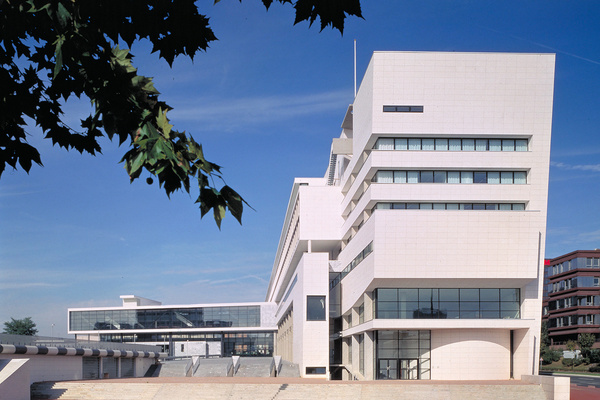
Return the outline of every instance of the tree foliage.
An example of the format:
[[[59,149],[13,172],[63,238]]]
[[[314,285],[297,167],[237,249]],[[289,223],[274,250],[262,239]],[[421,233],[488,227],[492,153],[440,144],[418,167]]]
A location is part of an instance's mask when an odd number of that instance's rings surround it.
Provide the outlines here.
[[[25,335],[32,336],[37,334],[36,324],[32,321],[31,317],[27,317],[22,319],[17,319],[11,318],[11,321],[4,322],[4,328],[3,333],[8,334],[21,335]]]
[[[151,78],[139,75],[132,62],[133,55],[118,44],[130,46],[136,41],[147,39],[161,58],[171,65],[177,56],[193,58],[198,52],[207,50],[209,43],[217,39],[209,24],[209,18],[201,13],[193,0],[0,0],[0,128],[0,176],[7,166],[28,172],[34,163],[43,165],[39,151],[28,143],[25,117],[31,118],[53,144],[64,148],[94,155],[102,151],[97,138],[106,136],[130,147],[121,160],[132,183],[144,170],[155,177],[168,196],[180,189],[189,193],[191,185],[198,185],[199,194],[196,200],[203,216],[212,210],[216,222],[219,226],[227,210],[240,222],[245,202],[239,194],[227,185],[217,188],[214,179],[222,179],[219,165],[207,160],[200,144],[185,132],[173,130],[166,113],[172,108],[161,100]],[[346,15],[361,16],[359,0],[275,0],[281,4],[290,3],[296,10],[295,22],[320,20],[321,30],[328,26],[343,32]],[[71,96],[88,97],[95,110],[76,129],[64,124],[62,106]],[[274,0],[261,0],[268,10]]]
[[[596,338],[594,334],[590,333],[582,333],[578,335],[577,342],[578,345],[584,358],[589,358],[591,349],[595,342]]]

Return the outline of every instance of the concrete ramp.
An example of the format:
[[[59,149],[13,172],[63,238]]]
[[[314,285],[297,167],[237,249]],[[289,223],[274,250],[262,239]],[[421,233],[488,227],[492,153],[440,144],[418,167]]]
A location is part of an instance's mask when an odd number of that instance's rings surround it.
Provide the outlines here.
[[[213,358],[211,359],[199,359],[196,370],[193,372],[193,376],[198,377],[228,377],[229,367],[232,363],[232,358]]]
[[[275,373],[273,359],[272,357],[240,357],[239,362],[239,366],[235,372],[234,377],[272,377]]]
[[[29,400],[30,396],[30,388],[29,390],[30,377],[28,359],[0,359],[0,399],[23,400]]]
[[[277,375],[279,377],[283,377],[296,378],[300,377],[299,368],[298,364],[295,364],[288,361],[282,360],[281,363],[281,367]]]
[[[156,369],[153,376],[158,377],[183,377],[187,376],[187,372],[191,366],[191,360],[173,360],[171,361],[166,361],[162,362]]]

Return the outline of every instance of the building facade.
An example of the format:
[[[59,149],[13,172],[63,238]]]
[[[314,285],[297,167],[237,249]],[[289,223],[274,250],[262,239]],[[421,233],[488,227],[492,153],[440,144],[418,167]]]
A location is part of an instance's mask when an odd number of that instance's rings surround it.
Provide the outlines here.
[[[600,250],[578,250],[546,261],[543,318],[547,322],[548,335],[552,345],[563,345],[569,340],[577,340],[578,335],[582,333],[593,333],[597,338],[600,333]]]
[[[275,353],[299,365],[302,376],[338,379],[520,379],[521,375],[537,373],[539,351],[554,71],[554,54],[374,52],[354,101],[344,116],[341,135],[332,142],[329,165],[323,178],[297,178],[294,182],[265,301],[276,304],[277,335]]]
[[[146,344],[159,346],[162,350],[172,356],[197,355],[209,357],[246,356],[273,356],[276,326],[274,318],[274,304],[262,303],[194,304],[188,305],[164,305],[160,302],[133,295],[122,295],[122,307],[68,308],[68,333],[79,339]]]

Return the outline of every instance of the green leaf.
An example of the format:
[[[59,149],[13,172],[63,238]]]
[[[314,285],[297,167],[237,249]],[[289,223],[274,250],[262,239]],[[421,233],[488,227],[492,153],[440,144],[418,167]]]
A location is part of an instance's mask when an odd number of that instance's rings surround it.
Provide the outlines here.
[[[53,73],[53,78],[57,78],[56,77],[62,68],[63,64],[62,50],[62,46],[65,41],[65,36],[63,35],[59,35],[54,43],[55,47],[55,65]]]
[[[160,108],[159,107],[158,116],[156,120],[158,126],[162,131],[165,137],[168,139],[170,138],[170,133],[173,126],[173,125],[170,124],[168,119],[166,115],[167,111],[168,110],[162,110],[164,109]]]
[[[62,28],[65,28],[71,19],[71,14],[64,6],[60,1],[58,4],[58,10],[57,15],[59,23]]]

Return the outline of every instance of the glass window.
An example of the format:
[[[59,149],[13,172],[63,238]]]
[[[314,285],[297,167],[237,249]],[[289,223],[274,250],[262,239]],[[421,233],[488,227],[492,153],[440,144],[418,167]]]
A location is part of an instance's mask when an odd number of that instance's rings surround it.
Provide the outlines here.
[[[515,150],[518,151],[528,151],[528,141],[525,139],[518,139],[516,140],[515,141]]]
[[[433,183],[433,171],[421,171],[420,176],[420,183]]]
[[[500,172],[488,172],[487,175],[487,183],[490,184],[500,184]]]
[[[449,150],[452,151],[461,151],[462,148],[461,143],[461,139],[449,139]]]
[[[412,302],[416,302],[419,300],[418,289],[397,289],[398,293],[398,300],[401,301],[408,302],[408,301]]]
[[[473,182],[473,172],[469,171],[462,171],[460,172],[461,180],[461,184],[472,184]]]
[[[383,288],[381,289],[377,289],[376,291],[377,301],[397,301],[398,297],[397,296],[397,289],[389,289]]]
[[[410,183],[419,183],[419,171],[407,171],[407,182]]]
[[[376,175],[376,183],[393,183],[394,176],[394,172],[392,171],[378,171]]]
[[[447,174],[447,182],[449,183],[456,184],[460,183],[460,172],[458,171],[448,171]]]
[[[514,172],[514,184],[526,184],[526,172],[520,171],[516,172]]]
[[[394,171],[393,174],[394,183],[407,183],[407,175],[406,171]]]
[[[472,139],[462,139],[462,150],[465,151],[474,151],[475,149],[475,141]]]
[[[475,302],[479,301],[479,289],[460,289],[460,294],[461,308],[462,310],[462,302],[466,301],[471,302]]]
[[[485,210],[485,204],[481,203],[474,203],[473,206],[473,210]]]
[[[448,139],[435,139],[435,150],[438,151],[447,151],[448,149]]]
[[[431,203],[420,203],[420,209],[425,210],[429,210],[433,209],[433,204]]]
[[[486,172],[483,172],[477,171],[473,173],[473,182],[476,183],[487,183],[487,176]]]
[[[422,150],[435,150],[435,143],[434,139],[422,139]]]
[[[419,203],[407,203],[406,206],[407,209],[416,210],[414,209],[419,209]]]
[[[307,321],[322,321],[326,320],[326,311],[325,302],[326,296],[307,296]]]
[[[392,138],[379,138],[377,141],[376,149],[381,150],[393,150],[394,148],[394,139]]]
[[[502,141],[502,151],[514,151],[515,147],[515,141],[511,139],[505,139],[503,140]]]
[[[408,140],[405,138],[399,138],[395,139],[395,150],[408,150]]]
[[[512,184],[513,182],[513,173],[511,172],[504,171],[502,172],[501,173],[501,184]]]
[[[501,151],[502,147],[501,146],[501,140],[497,139],[490,139],[489,142],[489,151]]]
[[[445,210],[446,208],[444,203],[434,203],[433,205],[433,209],[436,210]]]
[[[434,183],[446,183],[446,172],[444,171],[434,171]]]
[[[487,151],[487,147],[488,141],[485,139],[477,139],[475,143],[475,147],[476,151]]]
[[[525,210],[525,204],[521,203],[515,203],[517,204],[512,204],[512,210],[522,211]]]
[[[421,139],[409,139],[409,150],[421,150]]]
[[[459,208],[459,204],[457,203],[447,203],[446,205],[446,209],[449,210],[458,210]]]

